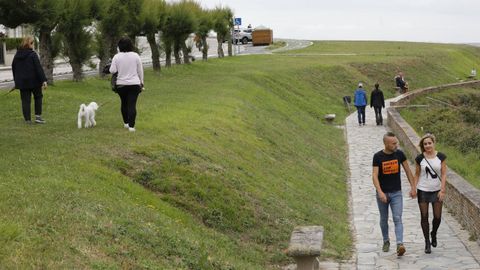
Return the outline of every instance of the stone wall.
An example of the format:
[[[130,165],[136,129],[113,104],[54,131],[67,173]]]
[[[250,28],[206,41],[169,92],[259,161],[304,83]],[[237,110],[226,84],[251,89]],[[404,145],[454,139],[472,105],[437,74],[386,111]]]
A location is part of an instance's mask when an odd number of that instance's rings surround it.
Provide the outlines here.
[[[418,96],[423,95],[434,92],[437,92],[441,90],[448,89],[456,87],[461,87],[480,86],[480,80],[475,80],[471,81],[463,82],[449,84],[438,86],[429,87],[420,89],[414,91],[408,92],[399,97],[393,102],[390,103],[391,106],[395,106],[404,105],[408,104],[411,100]]]
[[[480,191],[474,187],[464,179],[449,168],[447,176],[447,194],[445,202],[446,206],[465,229],[467,229],[473,237],[480,244],[480,209]],[[391,107],[387,109],[387,124],[396,135],[402,144],[405,151],[409,158],[414,159],[414,157],[420,153],[420,149],[417,147],[420,138],[410,125],[403,119],[395,106],[407,105],[412,99],[418,96],[454,87],[461,87],[476,86],[480,85],[480,80],[472,81],[445,85],[425,88],[407,93],[397,98],[389,104]]]

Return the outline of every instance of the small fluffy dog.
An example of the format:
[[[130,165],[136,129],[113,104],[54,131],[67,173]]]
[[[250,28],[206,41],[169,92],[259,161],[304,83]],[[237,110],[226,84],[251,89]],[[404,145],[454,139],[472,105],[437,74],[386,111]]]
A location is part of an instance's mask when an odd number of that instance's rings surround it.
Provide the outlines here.
[[[85,104],[81,104],[80,107],[78,114],[78,129],[82,128],[82,116],[85,120],[84,128],[94,127],[96,125],[95,116],[95,112],[99,107],[96,102],[91,102],[87,107]]]

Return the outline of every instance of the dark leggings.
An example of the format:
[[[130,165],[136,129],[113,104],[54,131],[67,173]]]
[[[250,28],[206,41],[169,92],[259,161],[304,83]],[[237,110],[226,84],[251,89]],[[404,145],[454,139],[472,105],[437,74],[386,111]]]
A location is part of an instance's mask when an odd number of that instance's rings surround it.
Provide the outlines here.
[[[121,101],[121,111],[124,123],[128,123],[129,127],[134,128],[135,124],[136,114],[136,105],[137,99],[141,89],[139,85],[126,85],[118,88],[118,93],[120,97]]]
[[[31,97],[33,93],[34,99],[34,107],[35,115],[41,115],[42,113],[42,100],[43,96],[41,88],[37,88],[33,89],[22,89],[21,88],[20,93],[22,104],[22,111],[25,121],[30,121],[31,119]]]
[[[383,124],[383,119],[381,111],[382,111],[382,107],[380,107],[374,106],[374,108],[376,119],[376,123],[379,124]]]
[[[429,202],[420,202],[419,205],[421,216],[421,225],[422,229],[425,239],[426,240],[430,239],[429,232],[429,222],[428,220]],[[434,215],[432,222],[432,235],[436,235],[441,222],[442,208],[443,202],[438,201],[432,203],[433,209],[433,217]]]

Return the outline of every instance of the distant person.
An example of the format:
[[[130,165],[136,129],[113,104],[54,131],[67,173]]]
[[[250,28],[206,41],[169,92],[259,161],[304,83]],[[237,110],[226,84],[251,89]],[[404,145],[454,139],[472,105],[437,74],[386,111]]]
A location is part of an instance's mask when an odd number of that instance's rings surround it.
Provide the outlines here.
[[[394,223],[397,247],[397,256],[403,256],[406,251],[403,241],[403,225],[402,221],[403,203],[403,197],[401,187],[401,178],[400,165],[402,165],[406,173],[411,186],[410,196],[413,197],[416,195],[413,176],[404,153],[398,149],[398,140],[394,133],[388,132],[383,137],[384,149],[374,154],[373,159],[373,166],[372,177],[374,186],[376,190],[376,198],[380,216],[380,223],[383,239],[383,244],[382,248],[383,252],[388,252],[390,247],[389,231],[388,226],[388,215],[390,206]]]
[[[134,47],[132,41],[128,37],[124,37],[119,40],[118,45],[119,52],[113,58],[109,71],[113,74],[118,72],[118,75],[116,83],[117,87],[116,89],[121,101],[121,111],[124,124],[123,126],[133,133],[135,129],[136,113],[137,115],[136,107],[137,99],[144,86],[144,72],[140,57],[137,53],[133,51]]]
[[[398,88],[399,88],[401,94],[406,93],[408,89],[408,83],[405,81],[404,76],[402,72],[399,72],[395,78],[396,86]]]
[[[354,105],[357,109],[358,120],[359,126],[364,125],[365,125],[365,109],[368,103],[367,100],[367,96],[365,91],[363,88],[363,84],[360,82],[357,89],[355,90],[354,95]]]
[[[34,39],[30,35],[23,38],[20,46],[15,55],[12,64],[12,70],[15,86],[16,89],[20,89],[20,93],[22,105],[22,111],[24,119],[27,124],[31,124],[31,96],[34,95],[34,103],[35,123],[43,124],[47,122],[42,117],[42,103],[43,95],[42,90],[46,90],[47,84],[47,79],[39,60],[37,53],[33,50],[34,46]]]
[[[377,125],[383,125],[382,108],[385,108],[384,96],[383,93],[379,87],[378,83],[375,84],[375,89],[372,91],[370,101],[370,107],[373,107],[375,112],[376,122]]]
[[[425,241],[425,253],[431,253],[431,246],[437,247],[437,232],[441,222],[442,208],[443,202],[445,198],[446,188],[446,178],[447,172],[446,155],[436,151],[435,146],[436,141],[434,134],[427,134],[420,139],[419,146],[422,153],[417,156],[415,160],[416,165],[415,178],[415,185],[417,189],[417,195],[419,207],[421,215],[421,225]],[[433,211],[432,230],[430,234],[429,230],[429,204],[432,204]]]

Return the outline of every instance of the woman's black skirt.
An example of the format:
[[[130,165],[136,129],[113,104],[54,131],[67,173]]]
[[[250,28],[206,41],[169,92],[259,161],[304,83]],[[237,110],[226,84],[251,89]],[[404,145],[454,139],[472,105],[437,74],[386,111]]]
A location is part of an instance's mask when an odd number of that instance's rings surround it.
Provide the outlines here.
[[[418,203],[432,203],[437,202],[439,201],[438,196],[439,191],[435,191],[431,192],[419,190],[417,188],[417,195]]]

